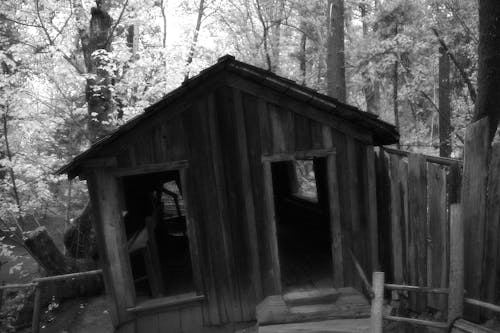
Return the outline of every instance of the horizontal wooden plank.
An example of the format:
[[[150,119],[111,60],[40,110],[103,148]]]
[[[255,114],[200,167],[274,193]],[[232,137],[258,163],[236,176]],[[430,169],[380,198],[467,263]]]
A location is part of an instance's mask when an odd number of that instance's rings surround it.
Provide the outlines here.
[[[396,316],[390,316],[384,315],[384,319],[392,321],[403,322],[409,323],[411,324],[424,326],[437,328],[441,328],[445,329],[448,328],[448,324],[444,322],[431,321],[413,318],[409,318]]]
[[[470,298],[465,298],[464,301],[465,303],[481,307],[485,309],[492,310],[490,311],[500,312],[500,306],[490,303],[485,302],[478,300]]]
[[[319,149],[302,151],[298,151],[286,153],[282,153],[266,155],[262,155],[262,162],[272,162],[292,160],[308,159],[320,157],[325,157],[329,155],[335,154],[335,149],[331,148],[329,149]]]
[[[460,165],[464,164],[462,160],[455,159],[436,156],[428,155],[423,155],[426,161],[428,162],[435,163],[447,166],[450,166],[458,164]],[[405,157],[408,157],[411,153],[412,152],[402,150],[394,149],[386,147],[383,148],[387,153]]]
[[[396,290],[401,290],[417,292],[432,293],[445,294],[449,293],[449,289],[445,288],[420,287],[420,286],[401,285],[397,284],[386,284],[383,286],[387,289]]]
[[[181,161],[177,161],[162,163],[144,164],[140,166],[127,168],[119,168],[112,171],[112,174],[117,177],[128,176],[143,174],[159,172],[175,170],[183,169],[188,167],[188,161],[184,160],[179,160]]]
[[[37,278],[32,281],[35,283],[47,282],[50,281],[67,280],[76,278],[80,278],[93,275],[99,275],[103,273],[104,272],[100,269],[96,270],[82,272],[60,275],[45,277]]]
[[[183,295],[160,298],[149,300],[141,303],[134,307],[128,308],[127,312],[133,313],[153,311],[160,309],[170,308],[177,307],[186,306],[193,303],[197,303],[203,301],[206,297],[203,295],[199,295],[185,294]]]

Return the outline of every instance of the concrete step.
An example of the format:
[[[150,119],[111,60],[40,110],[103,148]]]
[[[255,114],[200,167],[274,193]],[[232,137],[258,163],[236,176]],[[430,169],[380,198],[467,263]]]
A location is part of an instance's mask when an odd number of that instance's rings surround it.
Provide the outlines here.
[[[288,306],[299,306],[303,305],[324,304],[332,304],[340,297],[340,293],[336,289],[332,288],[325,288],[321,289],[303,290],[298,291],[294,291],[284,294],[283,298],[285,302]]]
[[[337,290],[339,295],[335,302],[328,304],[316,304],[293,306],[288,305],[285,301],[283,295],[278,295],[270,296],[265,299],[257,306],[256,313],[259,326],[279,324],[296,323],[337,319],[347,319],[366,318],[370,316],[370,305],[364,296],[353,288],[341,288]]]
[[[276,325],[271,325],[259,327],[258,333],[306,333],[304,332],[313,333],[368,333],[370,321],[367,317],[366,319],[344,319],[320,321],[301,323],[284,324]]]

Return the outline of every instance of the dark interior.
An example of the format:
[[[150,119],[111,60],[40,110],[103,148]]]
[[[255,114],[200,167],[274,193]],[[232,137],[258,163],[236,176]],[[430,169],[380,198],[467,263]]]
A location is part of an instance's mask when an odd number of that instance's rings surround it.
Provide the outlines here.
[[[272,163],[272,168],[278,244],[283,291],[304,290],[329,287],[333,287],[332,274],[332,263],[328,203],[326,183],[326,163],[324,159],[315,159],[307,161],[289,161]],[[308,194],[303,191],[304,181],[310,188]]]
[[[186,217],[180,183],[179,172],[175,171],[164,172],[124,177],[123,182],[125,205],[124,219],[132,271],[137,299],[176,295],[194,291],[193,275],[186,224]]]

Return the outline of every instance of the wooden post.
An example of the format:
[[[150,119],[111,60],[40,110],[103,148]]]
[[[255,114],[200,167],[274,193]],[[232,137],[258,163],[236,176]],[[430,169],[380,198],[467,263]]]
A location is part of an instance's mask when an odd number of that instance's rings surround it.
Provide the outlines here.
[[[331,236],[332,242],[331,246],[333,265],[333,285],[335,288],[344,287],[344,273],[343,269],[344,265],[343,258],[342,231],[340,211],[339,188],[336,161],[336,154],[332,154],[327,157],[327,169],[328,191],[328,196],[329,200],[328,205],[329,209]]]
[[[373,272],[372,279],[372,285],[374,293],[374,297],[372,301],[371,310],[370,333],[383,333],[383,306],[384,284],[384,272]]]
[[[38,333],[40,329],[40,319],[41,299],[41,288],[39,284],[38,283],[35,287],[34,300],[34,304],[32,320],[32,333]]]
[[[464,287],[464,230],[461,206],[458,204],[452,204],[450,207],[450,260],[449,283],[448,314],[448,324],[451,325],[457,318],[461,318],[463,313]]]

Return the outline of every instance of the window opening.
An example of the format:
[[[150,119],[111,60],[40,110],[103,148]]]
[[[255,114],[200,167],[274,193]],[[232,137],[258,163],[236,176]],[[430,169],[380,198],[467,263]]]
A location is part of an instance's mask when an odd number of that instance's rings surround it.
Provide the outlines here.
[[[134,176],[123,177],[123,184],[126,210],[124,215],[124,219],[129,253],[137,300],[183,294],[195,291],[186,221],[186,214],[178,170],[168,172],[156,173]]]

